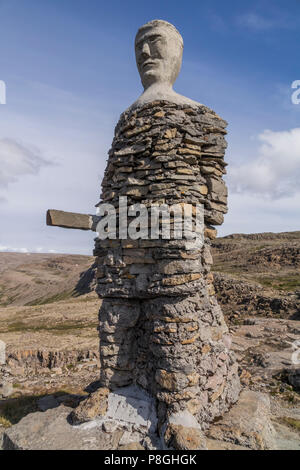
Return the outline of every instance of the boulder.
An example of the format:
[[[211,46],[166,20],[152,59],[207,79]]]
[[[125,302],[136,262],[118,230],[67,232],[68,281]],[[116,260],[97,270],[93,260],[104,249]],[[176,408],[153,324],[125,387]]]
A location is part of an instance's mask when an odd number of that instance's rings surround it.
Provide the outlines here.
[[[200,426],[195,418],[187,409],[170,415],[166,424],[164,434],[164,440],[167,447],[179,450],[207,450],[205,438]]]
[[[0,341],[0,365],[5,365],[6,361],[6,343],[1,340]]]
[[[7,398],[12,395],[14,391],[13,386],[11,383],[5,380],[3,380],[1,384],[0,382],[0,398]]]
[[[208,437],[219,441],[223,441],[235,444],[255,450],[275,449],[275,430],[271,422],[270,401],[268,395],[260,392],[246,390],[241,393],[238,403],[232,407],[230,411],[219,421],[211,427],[208,433]]]
[[[56,408],[50,409],[44,412],[37,412],[29,414],[18,423],[10,428],[6,429],[3,436],[3,450],[107,450],[116,449],[122,436],[123,432],[119,430],[109,434],[102,432],[99,427],[85,428],[86,425],[78,426],[72,426],[69,422],[68,417],[71,409],[62,405]]]
[[[218,450],[216,451],[223,450],[244,450],[248,451],[251,450],[247,447],[242,446],[234,444],[229,442],[216,440],[207,438],[206,441],[206,445],[208,450]]]
[[[105,415],[108,405],[108,401],[109,389],[101,387],[97,390],[89,395],[86,399],[79,403],[76,409],[71,412],[70,418],[73,424],[78,424],[93,420],[94,418]]]
[[[118,450],[145,450],[145,448],[138,442],[132,442],[127,444],[119,446]]]
[[[200,429],[192,427],[188,427],[181,425],[172,424],[168,424],[164,437],[166,443],[168,447],[173,448],[177,450],[206,450],[206,445],[204,436]]]

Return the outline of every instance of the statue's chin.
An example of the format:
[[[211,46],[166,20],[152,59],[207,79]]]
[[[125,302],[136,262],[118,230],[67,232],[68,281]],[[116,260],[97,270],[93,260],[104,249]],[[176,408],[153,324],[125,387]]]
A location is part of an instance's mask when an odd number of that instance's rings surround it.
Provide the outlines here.
[[[145,90],[146,90],[151,87],[165,87],[166,85],[161,77],[158,75],[157,70],[150,69],[149,71],[145,71],[142,77],[142,82],[144,89]]]

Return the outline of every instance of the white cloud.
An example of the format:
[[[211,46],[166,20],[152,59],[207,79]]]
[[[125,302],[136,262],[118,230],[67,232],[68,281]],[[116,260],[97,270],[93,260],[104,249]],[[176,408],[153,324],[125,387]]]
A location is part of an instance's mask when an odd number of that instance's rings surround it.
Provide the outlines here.
[[[29,251],[28,249],[24,247],[20,248],[12,247],[1,245],[0,246],[0,252],[14,252],[25,253],[29,253]]]
[[[42,157],[38,149],[27,147],[13,139],[3,138],[0,141],[0,188],[7,187],[8,184],[16,182],[22,175],[34,175],[38,173],[41,167],[51,164],[47,160]]]
[[[240,25],[248,27],[249,29],[260,30],[260,31],[267,30],[275,26],[275,22],[270,19],[265,18],[262,16],[255,13],[250,12],[245,14],[238,17],[238,22]]]
[[[297,15],[292,15],[288,9],[283,10],[283,9],[274,8],[270,8],[267,14],[263,15],[259,13],[251,11],[245,13],[237,16],[236,21],[239,26],[254,31],[259,32],[268,31],[272,29],[299,29],[299,20]]]
[[[300,215],[299,194],[289,197],[285,197],[276,200],[267,198],[260,195],[244,194],[234,194],[229,191],[229,211],[226,215],[224,225],[217,227],[220,236],[232,233],[248,233],[271,232],[282,232],[300,230]]]
[[[25,253],[51,253],[51,254],[55,253],[59,253],[57,250],[53,249],[47,249],[42,247],[38,247],[31,249],[24,247],[19,248],[10,246],[0,245],[0,252],[6,252]]]
[[[249,193],[255,195],[262,195],[274,198],[280,198],[293,195],[299,192],[300,168],[300,128],[295,128],[290,130],[275,132],[270,130],[266,130],[258,136],[261,144],[258,150],[258,155],[250,161],[243,165],[231,168],[228,179],[229,186],[232,192],[239,193]]]

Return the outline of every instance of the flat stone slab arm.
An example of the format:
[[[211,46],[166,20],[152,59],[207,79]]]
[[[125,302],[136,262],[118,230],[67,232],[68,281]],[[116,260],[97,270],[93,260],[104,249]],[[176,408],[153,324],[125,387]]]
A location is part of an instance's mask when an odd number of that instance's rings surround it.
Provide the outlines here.
[[[46,222],[48,226],[56,226],[66,228],[83,230],[87,230],[96,231],[97,224],[101,218],[101,217],[95,215],[76,213],[57,210],[53,209],[48,209],[46,216]]]

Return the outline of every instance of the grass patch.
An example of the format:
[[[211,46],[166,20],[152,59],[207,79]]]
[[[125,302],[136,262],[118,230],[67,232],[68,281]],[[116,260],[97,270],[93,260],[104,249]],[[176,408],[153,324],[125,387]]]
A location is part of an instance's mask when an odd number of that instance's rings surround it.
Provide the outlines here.
[[[257,277],[255,280],[260,284],[265,287],[273,288],[273,289],[285,292],[290,291],[294,291],[300,288],[300,276],[298,275],[293,275],[295,276],[290,276],[282,277],[284,276],[268,277]]]
[[[76,299],[76,303],[79,302],[89,302],[94,301],[94,302],[99,300],[99,297],[97,296],[88,296],[94,291],[91,291],[83,295],[77,292],[76,292],[71,296],[74,298],[74,302]]]
[[[19,422],[23,417],[32,412],[37,411],[37,401],[41,396],[24,396],[8,400],[3,403],[0,402],[0,422],[4,427],[8,427]]]
[[[98,324],[96,321],[91,323],[77,322],[67,322],[51,325],[47,325],[43,324],[39,325],[34,325],[18,321],[19,322],[14,322],[8,325],[6,330],[1,330],[1,333],[20,332],[29,331],[33,332],[46,331],[58,333],[65,333],[66,331],[70,331],[82,329],[86,329],[97,328]]]
[[[270,245],[264,244],[260,245],[259,245],[255,247],[250,250],[251,251],[256,252],[254,251],[259,251],[269,246]]]
[[[22,385],[18,383],[14,383],[13,386],[14,389],[24,388],[23,387]]]
[[[74,290],[67,290],[69,291],[64,291],[60,293],[54,295],[47,298],[40,298],[30,302],[26,303],[25,306],[38,306],[61,301],[66,300],[72,297],[74,292]]]
[[[7,428],[11,426],[12,425],[10,421],[0,415],[0,425],[4,427],[5,428]]]
[[[18,298],[18,294],[10,296],[7,296],[7,293],[6,295],[1,293],[0,299],[4,297],[6,297],[6,300],[1,302],[0,306],[5,307],[9,306]]]
[[[84,396],[88,394],[82,389],[78,389],[78,387],[74,388],[71,388],[67,386],[65,386],[61,389],[57,390],[52,393],[55,397],[55,398],[63,396],[67,396],[70,395],[70,396],[78,394],[79,394]]]
[[[286,417],[282,418],[282,421],[290,427],[294,429],[299,432],[300,432],[300,420],[295,419],[293,418]]]
[[[212,266],[212,272],[215,272],[223,274],[236,275],[240,275],[242,272],[243,274],[243,268],[238,269],[240,268],[227,267],[221,264],[216,264]]]

